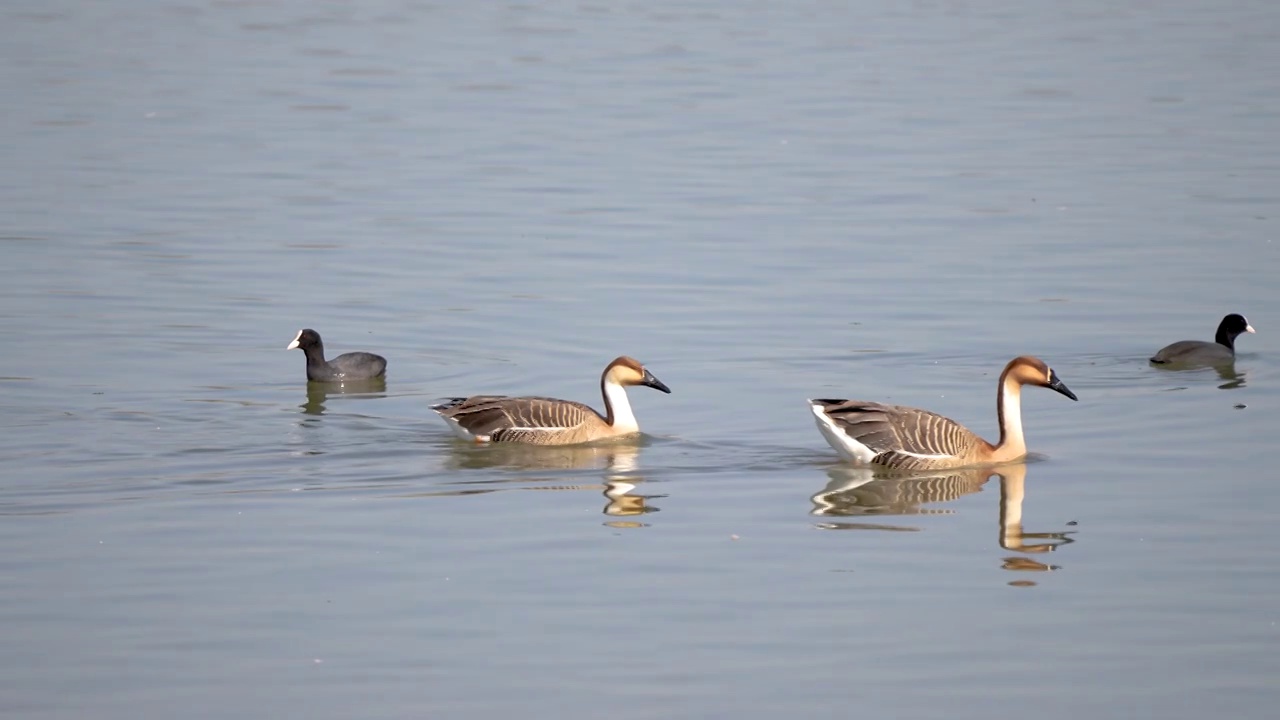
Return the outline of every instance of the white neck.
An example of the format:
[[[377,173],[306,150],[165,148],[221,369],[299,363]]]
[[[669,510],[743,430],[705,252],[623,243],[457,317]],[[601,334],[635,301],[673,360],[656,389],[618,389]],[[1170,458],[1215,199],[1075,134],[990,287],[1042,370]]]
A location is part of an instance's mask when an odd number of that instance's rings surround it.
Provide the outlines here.
[[[1000,401],[1000,429],[1001,433],[1000,448],[1014,454],[1010,457],[1019,456],[1025,452],[1025,441],[1021,416],[1020,403],[1021,385],[1011,378],[1006,378],[1003,384]]]
[[[610,380],[606,380],[603,384],[603,392],[606,409],[606,416],[612,415],[613,421],[612,426],[619,434],[639,432],[639,428],[630,405],[629,400],[624,387]]]

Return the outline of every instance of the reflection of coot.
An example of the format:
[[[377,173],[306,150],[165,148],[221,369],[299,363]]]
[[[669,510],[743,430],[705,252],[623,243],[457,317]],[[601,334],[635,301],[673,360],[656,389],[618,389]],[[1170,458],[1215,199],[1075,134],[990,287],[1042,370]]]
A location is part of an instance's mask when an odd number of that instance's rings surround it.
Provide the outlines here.
[[[339,397],[355,400],[364,399],[385,398],[386,382],[384,378],[376,378],[371,380],[349,381],[338,383],[307,383],[307,401],[302,407],[305,414],[320,415],[324,413],[326,408],[325,404],[330,398]]]

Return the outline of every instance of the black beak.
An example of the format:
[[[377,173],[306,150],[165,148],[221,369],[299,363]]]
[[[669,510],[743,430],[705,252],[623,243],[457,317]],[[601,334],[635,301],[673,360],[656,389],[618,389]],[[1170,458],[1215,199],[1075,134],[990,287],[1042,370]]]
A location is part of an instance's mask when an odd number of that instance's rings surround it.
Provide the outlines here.
[[[670,395],[671,390],[662,382],[656,378],[653,374],[646,369],[644,376],[640,384],[646,386],[659,390]]]
[[[1050,372],[1049,382],[1046,386],[1056,391],[1075,401],[1079,401],[1076,396],[1056,375],[1051,369]]]

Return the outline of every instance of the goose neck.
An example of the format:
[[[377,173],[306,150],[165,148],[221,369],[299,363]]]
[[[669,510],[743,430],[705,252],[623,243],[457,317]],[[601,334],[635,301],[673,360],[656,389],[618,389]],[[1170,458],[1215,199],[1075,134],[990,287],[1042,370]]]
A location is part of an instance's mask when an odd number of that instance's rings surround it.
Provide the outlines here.
[[[631,433],[638,432],[638,425],[629,402],[628,396],[623,386],[614,381],[606,375],[601,379],[602,394],[606,410],[605,421],[619,433]]]
[[[1023,431],[1020,405],[1021,383],[1006,372],[1001,378],[997,396],[998,421],[1000,430],[1000,439],[995,449],[998,460],[1009,460],[1018,458],[1025,454],[1026,448]]]

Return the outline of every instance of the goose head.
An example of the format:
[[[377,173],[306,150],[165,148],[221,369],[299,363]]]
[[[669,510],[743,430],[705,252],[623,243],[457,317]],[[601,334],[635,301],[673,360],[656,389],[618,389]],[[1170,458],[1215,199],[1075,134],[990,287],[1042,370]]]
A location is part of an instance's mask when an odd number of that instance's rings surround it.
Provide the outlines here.
[[[671,392],[669,388],[636,360],[628,356],[620,356],[610,363],[604,374],[604,383],[622,386],[647,386],[669,394]]]
[[[1004,372],[1004,376],[1015,381],[1021,385],[1033,385],[1049,388],[1075,401],[1079,399],[1075,395],[1046,363],[1038,358],[1031,356],[1022,356],[1014,359],[1008,364]]]

